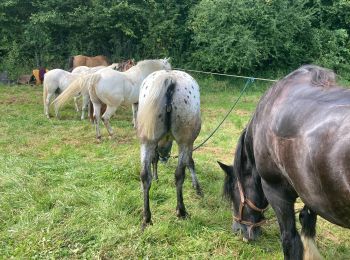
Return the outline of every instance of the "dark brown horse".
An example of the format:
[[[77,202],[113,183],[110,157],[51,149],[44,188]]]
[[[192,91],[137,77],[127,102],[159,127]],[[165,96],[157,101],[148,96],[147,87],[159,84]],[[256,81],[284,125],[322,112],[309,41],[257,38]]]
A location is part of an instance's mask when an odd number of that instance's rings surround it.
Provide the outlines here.
[[[233,166],[220,165],[226,173],[224,194],[233,200],[235,218],[234,229],[243,231],[245,239],[255,239],[259,231],[259,227],[264,221],[263,212],[269,202],[272,207],[278,220],[285,259],[301,259],[305,257],[310,257],[311,252],[306,245],[313,242],[317,215],[337,225],[350,228],[350,90],[336,86],[334,72],[315,66],[310,65],[302,67],[288,75],[271,88],[267,92],[261,99],[251,120],[239,139],[234,160]],[[297,196],[306,204],[299,217],[302,227],[302,240],[296,229],[294,207]]]
[[[108,58],[102,55],[97,56],[93,57],[90,57],[82,55],[76,55],[78,56],[74,56],[70,57],[69,64],[70,71],[79,66],[95,67],[100,66],[108,66],[109,64]]]

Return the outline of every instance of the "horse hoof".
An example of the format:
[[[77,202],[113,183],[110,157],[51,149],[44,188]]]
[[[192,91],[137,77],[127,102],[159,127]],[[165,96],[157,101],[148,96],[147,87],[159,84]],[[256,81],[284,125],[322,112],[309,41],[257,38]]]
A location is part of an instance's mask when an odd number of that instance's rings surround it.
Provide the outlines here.
[[[153,223],[151,220],[148,222],[143,221],[142,225],[141,226],[141,231],[143,232],[149,225],[153,225]]]
[[[99,137],[96,138],[97,143],[102,143],[102,137],[101,136]]]
[[[197,188],[196,190],[196,194],[201,197],[204,197],[204,194],[201,188]]]
[[[191,216],[185,211],[187,210],[183,210],[177,209],[177,213],[176,214],[178,218],[183,219],[189,218]]]

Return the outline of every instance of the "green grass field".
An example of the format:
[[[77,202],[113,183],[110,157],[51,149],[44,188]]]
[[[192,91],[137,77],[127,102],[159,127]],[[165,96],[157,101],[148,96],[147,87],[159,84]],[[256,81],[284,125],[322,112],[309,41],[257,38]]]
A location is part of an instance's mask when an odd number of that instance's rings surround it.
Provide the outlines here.
[[[206,145],[194,153],[198,177],[204,192],[204,198],[198,197],[192,187],[188,172],[184,187],[184,201],[191,218],[180,220],[175,216],[176,196],[174,181],[174,173],[177,161],[173,159],[159,166],[159,181],[152,183],[150,197],[154,224],[141,233],[142,207],[142,195],[139,178],[140,164],[139,143],[131,123],[131,108],[125,107],[118,110],[111,123],[117,134],[113,140],[108,140],[106,129],[102,126],[103,142],[99,144],[95,141],[94,127],[87,121],[80,121],[74,110],[72,102],[61,111],[61,120],[54,119],[48,120],[43,116],[42,87],[16,86],[0,86],[0,259],[14,258],[19,259],[103,259],[132,258],[227,259],[283,259],[277,222],[271,209],[266,213],[270,221],[263,228],[263,234],[257,242],[245,243],[239,235],[234,235],[231,231],[232,216],[230,206],[221,196],[224,174],[215,161],[231,163],[235,146],[240,132],[248,121],[265,86],[256,84],[244,97],[220,129]],[[235,87],[224,81],[209,79],[201,79],[202,130],[195,144],[200,143],[216,126],[236,98],[244,82],[237,82]],[[319,219],[317,241],[321,254],[327,259],[350,259],[350,232]]]

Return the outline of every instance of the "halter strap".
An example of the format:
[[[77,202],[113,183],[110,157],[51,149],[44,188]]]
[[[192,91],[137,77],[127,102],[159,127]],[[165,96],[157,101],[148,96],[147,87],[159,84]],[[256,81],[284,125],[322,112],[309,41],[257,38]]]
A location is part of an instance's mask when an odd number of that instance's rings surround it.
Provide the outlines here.
[[[263,225],[266,221],[265,219],[259,222],[255,223],[254,223],[250,221],[246,221],[242,219],[244,206],[246,205],[250,207],[252,209],[258,212],[262,213],[267,210],[268,206],[262,209],[257,207],[253,202],[245,197],[245,196],[241,182],[238,180],[237,179],[238,190],[239,188],[240,200],[240,204],[239,208],[238,217],[236,216],[233,217],[234,220],[239,223],[248,226],[248,231],[250,236],[250,234],[252,229],[255,227]]]

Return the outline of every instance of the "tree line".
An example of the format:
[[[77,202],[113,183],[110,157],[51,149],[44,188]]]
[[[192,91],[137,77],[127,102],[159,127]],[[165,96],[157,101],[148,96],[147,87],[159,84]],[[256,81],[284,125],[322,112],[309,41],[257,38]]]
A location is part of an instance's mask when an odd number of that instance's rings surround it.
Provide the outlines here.
[[[333,69],[342,75],[350,77],[350,1],[346,0],[190,0],[72,0],[65,1],[47,0],[1,0],[0,5],[0,70],[8,70],[12,78],[25,71],[40,66],[51,68],[68,68],[68,60],[70,56],[80,54],[91,56],[103,54],[114,62],[131,58],[139,59],[171,57],[176,66],[217,72],[248,73],[255,75],[274,75],[278,72],[289,71],[303,64],[313,63]]]

